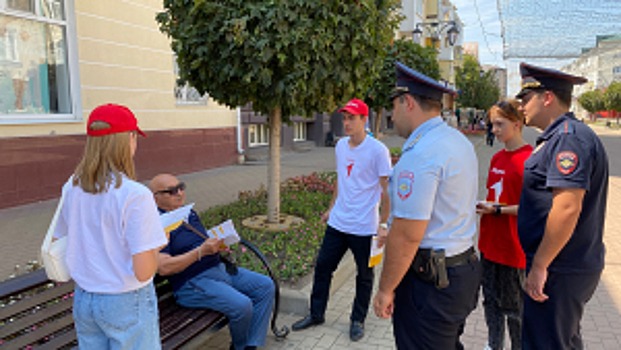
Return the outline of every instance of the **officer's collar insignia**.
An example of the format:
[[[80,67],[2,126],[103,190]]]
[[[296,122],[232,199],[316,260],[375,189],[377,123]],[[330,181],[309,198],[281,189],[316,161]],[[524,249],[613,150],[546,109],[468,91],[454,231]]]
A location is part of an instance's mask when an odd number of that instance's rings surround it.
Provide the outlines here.
[[[557,168],[561,174],[566,175],[571,174],[575,169],[578,163],[578,156],[574,152],[568,151],[562,151],[557,154],[556,159],[556,164]]]
[[[406,200],[412,193],[413,184],[414,180],[414,175],[412,172],[404,170],[399,173],[397,180],[397,194],[401,200]]]

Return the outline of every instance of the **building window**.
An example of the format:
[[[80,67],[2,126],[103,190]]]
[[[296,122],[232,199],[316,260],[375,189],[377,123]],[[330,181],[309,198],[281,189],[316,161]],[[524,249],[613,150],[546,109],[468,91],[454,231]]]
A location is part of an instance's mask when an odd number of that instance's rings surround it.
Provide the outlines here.
[[[179,68],[177,64],[176,59],[174,59],[174,73],[177,78],[176,85],[174,91],[177,106],[178,105],[207,105],[208,98],[208,94],[201,95],[196,88],[193,87],[186,82],[182,84],[179,79]]]
[[[265,124],[253,124],[248,126],[249,142],[249,146],[253,147],[256,146],[261,146],[269,144],[269,127]]]
[[[73,121],[80,119],[79,103],[80,99],[77,78],[77,53],[75,47],[75,36],[72,0],[0,0],[0,123],[31,123]]]
[[[307,124],[304,122],[295,122],[293,123],[294,133],[294,141],[305,141],[307,138]]]

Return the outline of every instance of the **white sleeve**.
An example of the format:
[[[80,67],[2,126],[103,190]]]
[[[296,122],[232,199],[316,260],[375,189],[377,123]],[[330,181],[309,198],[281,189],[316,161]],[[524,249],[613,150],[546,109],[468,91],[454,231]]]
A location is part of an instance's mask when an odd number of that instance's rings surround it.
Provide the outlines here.
[[[123,218],[125,233],[125,238],[130,251],[132,255],[159,247],[167,243],[165,233],[160,221],[159,215],[152,193],[146,189],[129,197],[124,209]]]

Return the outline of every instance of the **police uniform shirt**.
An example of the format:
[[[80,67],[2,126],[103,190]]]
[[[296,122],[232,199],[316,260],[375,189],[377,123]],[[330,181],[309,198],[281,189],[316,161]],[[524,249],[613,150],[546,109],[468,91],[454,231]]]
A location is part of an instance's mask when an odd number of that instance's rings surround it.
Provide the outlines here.
[[[390,183],[391,205],[392,217],[415,220],[429,220],[428,226],[420,246],[422,248],[445,249],[446,256],[454,256],[466,250],[473,245],[473,240],[476,230],[475,212],[476,196],[478,189],[478,164],[472,144],[457,130],[445,124],[440,117],[435,117],[422,124],[412,133],[404,144],[402,156],[394,168]]]
[[[554,188],[578,188],[586,190],[579,219],[570,239],[550,265],[549,270],[559,272],[591,272],[601,270],[604,265],[604,256],[603,233],[608,181],[608,162],[605,150],[600,140],[589,127],[576,120],[572,113],[567,113],[553,122],[537,140],[537,146],[530,157],[525,161],[524,180],[518,214],[518,231],[521,244],[525,252],[529,269],[544,233],[548,215],[551,208]]]

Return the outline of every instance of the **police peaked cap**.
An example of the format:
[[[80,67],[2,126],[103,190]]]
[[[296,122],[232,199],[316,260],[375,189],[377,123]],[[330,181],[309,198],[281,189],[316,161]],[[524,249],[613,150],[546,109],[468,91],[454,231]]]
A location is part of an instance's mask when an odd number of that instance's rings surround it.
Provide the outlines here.
[[[400,62],[396,62],[396,86],[391,95],[391,100],[406,93],[425,97],[431,99],[441,101],[444,93],[455,95],[457,92],[445,86],[433,79],[417,71],[412,69]]]
[[[520,73],[522,78],[521,89],[515,98],[522,98],[530,92],[533,91],[537,91],[548,90],[562,92],[572,91],[574,85],[579,85],[589,81],[585,78],[572,75],[562,72],[558,70],[534,66],[523,62],[520,65]]]

